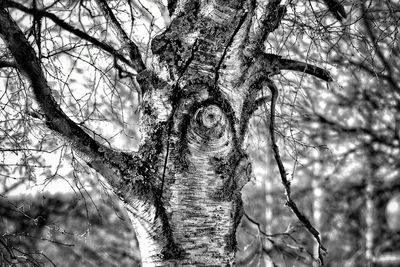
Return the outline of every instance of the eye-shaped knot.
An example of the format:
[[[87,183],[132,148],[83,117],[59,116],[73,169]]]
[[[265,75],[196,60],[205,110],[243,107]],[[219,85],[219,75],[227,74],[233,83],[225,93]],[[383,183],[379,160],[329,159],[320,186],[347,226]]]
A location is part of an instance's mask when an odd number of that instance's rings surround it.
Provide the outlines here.
[[[232,137],[230,132],[229,121],[222,109],[216,105],[212,104],[198,108],[191,120],[188,135],[188,145],[189,149],[193,154],[196,151],[200,151],[204,152],[208,155],[221,154],[227,153],[231,148],[231,141]]]
[[[195,132],[202,138],[210,140],[211,139],[218,139],[222,137],[228,123],[225,115],[219,107],[215,105],[207,105],[209,106],[202,107],[197,110],[194,116],[194,120],[192,125]]]
[[[196,119],[201,120],[201,121],[204,127],[211,129],[221,122],[223,115],[222,111],[218,107],[214,105],[211,105],[204,108],[200,109],[198,113],[197,114],[198,118]]]

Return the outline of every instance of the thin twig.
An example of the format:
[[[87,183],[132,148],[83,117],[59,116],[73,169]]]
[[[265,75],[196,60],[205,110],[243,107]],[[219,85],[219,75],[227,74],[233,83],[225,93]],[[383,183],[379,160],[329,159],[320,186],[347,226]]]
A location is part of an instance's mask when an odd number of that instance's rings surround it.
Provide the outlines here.
[[[26,13],[33,15],[35,14],[41,17],[47,18],[51,20],[60,27],[65,30],[73,34],[103,50],[107,52],[120,60],[130,66],[136,70],[141,70],[141,66],[136,66],[136,62],[133,62],[127,58],[119,51],[115,49],[110,45],[106,43],[101,41],[85,32],[69,24],[54,14],[41,9],[37,10],[27,7],[17,2],[9,1],[4,0],[3,5],[7,7],[15,8]]]

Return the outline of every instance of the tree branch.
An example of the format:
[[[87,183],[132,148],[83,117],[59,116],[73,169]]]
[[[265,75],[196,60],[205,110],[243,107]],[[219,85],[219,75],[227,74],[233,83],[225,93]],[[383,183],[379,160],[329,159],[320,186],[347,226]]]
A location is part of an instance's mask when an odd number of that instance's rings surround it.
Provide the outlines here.
[[[356,136],[360,138],[362,134],[372,137],[372,141],[385,145],[389,147],[396,147],[396,141],[400,141],[396,136],[386,135],[381,131],[375,132],[368,128],[362,125],[354,127],[347,126],[340,122],[329,119],[322,114],[315,111],[314,110],[314,114],[317,122],[327,125],[331,128],[337,130],[338,132],[342,132],[347,134]],[[309,119],[312,123],[314,120]]]
[[[87,163],[106,177],[112,186],[117,186],[120,184],[119,177],[110,175],[110,172],[116,171],[112,168],[118,168],[118,163],[110,164],[112,155],[116,153],[100,144],[93,139],[64,113],[53,98],[51,91],[40,65],[39,60],[36,56],[35,52],[21,30],[4,8],[0,8],[0,36],[4,41],[14,58],[18,69],[29,80],[32,87],[35,98],[44,114],[47,126],[52,130],[59,134],[77,151],[82,155]],[[110,163],[105,167],[105,163]]]
[[[140,72],[146,68],[142,60],[141,55],[139,49],[134,42],[130,39],[125,31],[122,27],[122,26],[117,19],[108,4],[106,0],[96,0],[97,3],[100,8],[107,18],[111,21],[112,25],[117,32],[118,36],[123,39],[121,40],[124,44],[129,50],[129,54],[130,58],[134,65],[137,72]]]
[[[287,178],[287,173],[283,164],[279,151],[277,144],[275,133],[275,112],[276,102],[278,95],[278,90],[272,80],[266,80],[265,85],[270,89],[272,96],[271,103],[270,126],[270,134],[271,144],[275,160],[278,166],[281,178],[282,184],[284,185],[286,196],[286,204],[292,211],[300,221],[313,236],[318,243],[319,247],[319,259],[322,265],[323,263],[323,258],[321,250],[325,252],[327,251],[323,246],[319,237],[319,233],[313,226],[306,216],[299,210],[296,204],[291,197],[291,192],[290,183]]]
[[[17,68],[17,64],[16,66],[15,62],[7,61],[0,61],[0,69],[3,68]]]
[[[290,59],[285,59],[278,55],[265,53],[265,59],[271,68],[275,69],[279,71],[284,70],[289,70],[301,72],[314,76],[327,82],[333,81],[333,79],[328,71],[314,65],[299,61]]]
[[[24,5],[11,1],[3,0],[1,6],[15,8],[19,10],[32,15],[36,15],[41,17],[45,17],[53,21],[57,25],[63,29],[91,43],[97,47],[109,53],[120,60],[133,68],[137,71],[141,71],[141,66],[137,66],[137,62],[132,61],[127,58],[122,54],[111,46],[93,37],[81,30],[67,23],[63,20],[56,16],[56,15],[43,10],[39,10],[26,7]]]

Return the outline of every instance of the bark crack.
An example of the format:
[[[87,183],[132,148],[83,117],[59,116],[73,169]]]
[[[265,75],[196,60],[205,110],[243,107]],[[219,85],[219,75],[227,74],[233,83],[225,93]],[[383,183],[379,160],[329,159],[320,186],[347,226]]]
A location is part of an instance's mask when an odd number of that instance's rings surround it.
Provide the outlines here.
[[[235,37],[241,28],[247,17],[248,12],[244,12],[244,13],[241,17],[240,21],[239,22],[227,43],[225,47],[221,57],[215,69],[215,73],[214,84],[217,85],[218,83],[219,75],[219,71],[224,60],[232,43],[233,43]]]

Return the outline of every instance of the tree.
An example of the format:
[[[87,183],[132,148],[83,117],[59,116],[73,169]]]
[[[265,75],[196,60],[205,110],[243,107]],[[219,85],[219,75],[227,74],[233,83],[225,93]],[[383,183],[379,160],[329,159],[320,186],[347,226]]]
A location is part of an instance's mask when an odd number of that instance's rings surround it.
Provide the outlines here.
[[[155,1],[171,20],[167,28],[151,38],[151,45],[144,49],[134,42],[127,30],[126,20],[134,23],[135,1],[31,1],[27,3],[4,0],[0,3],[0,35],[7,49],[3,51],[1,68],[14,68],[28,80],[32,95],[39,107],[29,113],[43,122],[52,132],[68,143],[87,165],[101,175],[126,206],[140,245],[143,266],[188,265],[228,265],[234,263],[236,243],[235,232],[242,215],[241,188],[249,181],[251,174],[251,163],[244,148],[244,142],[250,118],[260,105],[270,101],[270,133],[272,150],[287,193],[287,204],[318,241],[318,234],[290,197],[290,184],[279,153],[275,132],[275,109],[279,90],[272,78],[286,70],[309,74],[329,83],[333,79],[326,70],[304,62],[285,58],[276,53],[266,53],[264,43],[279,26],[292,3],[284,5],[278,0],[263,1],[219,0],[215,1],[197,0],[169,0],[166,11],[160,2]],[[121,151],[114,149],[90,130],[81,118],[90,118],[101,111],[95,108],[81,117],[65,111],[69,106],[62,103],[62,94],[56,92],[50,83],[60,70],[52,63],[60,54],[76,57],[75,50],[82,46],[91,48],[77,57],[102,70],[113,73],[116,79],[128,79],[131,87],[138,86],[140,95],[140,121],[141,141],[137,151]],[[327,1],[330,10],[337,10],[334,16],[346,17],[342,7],[337,1]],[[146,17],[151,12],[143,6],[142,15]],[[95,51],[98,57],[92,56],[90,51]],[[113,62],[105,67],[103,61]],[[113,28],[113,37],[107,30]],[[152,17],[150,27],[154,26]]]
[[[322,239],[331,247],[327,262],[334,262],[342,266],[398,266],[400,257],[398,244],[399,233],[390,229],[390,217],[385,215],[385,208],[391,198],[395,198],[399,188],[398,170],[399,144],[399,77],[399,47],[398,43],[399,5],[396,1],[366,1],[358,3],[346,24],[347,28],[339,39],[327,40],[326,50],[321,53],[330,53],[330,61],[344,67],[338,69],[340,77],[345,78],[340,82],[341,88],[335,88],[325,95],[310,94],[311,110],[307,113],[312,115],[307,120],[312,126],[327,129],[328,136],[326,145],[332,149],[332,156],[335,167],[323,166],[327,177],[323,183],[324,197],[331,204],[325,208],[324,216],[332,221],[324,225],[330,229],[319,229],[323,232],[332,233],[330,237]],[[340,255],[343,260],[339,263],[336,255]],[[307,122],[300,128],[307,129]]]

